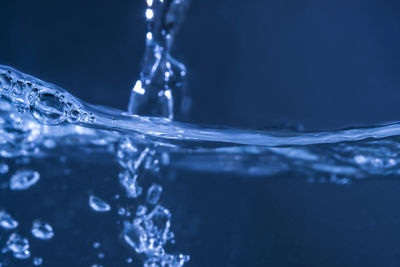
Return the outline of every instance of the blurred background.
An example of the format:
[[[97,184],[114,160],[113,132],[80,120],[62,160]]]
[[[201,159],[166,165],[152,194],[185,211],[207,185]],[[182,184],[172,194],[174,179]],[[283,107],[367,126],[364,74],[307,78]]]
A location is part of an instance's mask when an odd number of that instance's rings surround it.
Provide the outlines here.
[[[399,101],[400,69],[400,2],[396,0],[375,1],[363,0],[329,1],[307,0],[253,1],[193,0],[184,26],[177,39],[172,54],[186,65],[189,71],[189,84],[193,100],[190,121],[210,124],[220,124],[252,128],[263,128],[279,122],[302,123],[306,129],[331,129],[350,125],[371,124],[399,119],[400,110]],[[143,11],[145,1],[99,1],[1,0],[1,21],[0,64],[6,64],[63,87],[84,100],[92,103],[126,109],[129,93],[140,70],[140,62],[144,49],[145,24]]]

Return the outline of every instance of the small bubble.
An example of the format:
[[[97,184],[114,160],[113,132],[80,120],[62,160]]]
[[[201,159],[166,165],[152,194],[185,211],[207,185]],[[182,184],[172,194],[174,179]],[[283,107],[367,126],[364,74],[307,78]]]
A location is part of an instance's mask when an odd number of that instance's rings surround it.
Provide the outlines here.
[[[147,207],[143,206],[144,205],[139,205],[137,209],[136,216],[140,217],[145,215],[147,211]]]
[[[33,265],[35,266],[39,266],[43,263],[43,259],[39,257],[35,257],[33,260]]]
[[[32,230],[31,231],[33,235],[34,236],[39,239],[46,240],[47,240],[51,239],[54,235],[53,229],[51,225],[47,223],[36,220],[36,221],[33,222]]]
[[[22,171],[18,171],[11,177],[10,182],[10,189],[13,190],[25,190],[36,184],[39,180],[40,178],[40,174],[36,171],[28,170],[24,170]]]
[[[89,204],[92,209],[98,212],[107,212],[111,210],[111,206],[106,202],[98,197],[91,195],[89,198]]]
[[[93,244],[93,248],[99,248],[100,247],[100,243],[98,242],[94,242]]]
[[[128,263],[132,263],[133,259],[132,261],[132,258],[127,258],[126,261]]]
[[[53,149],[56,145],[56,144],[55,140],[51,139],[48,139],[44,140],[43,144],[46,148],[51,149]]]
[[[6,174],[9,170],[9,169],[8,165],[4,163],[0,163],[0,174]]]
[[[3,228],[8,230],[17,228],[18,226],[18,222],[11,217],[11,215],[4,211],[0,211],[0,226]]]
[[[157,184],[153,184],[149,189],[147,193],[147,202],[153,205],[155,205],[159,200],[160,196],[162,192],[162,188],[161,186]]]
[[[96,120],[96,118],[94,114],[93,113],[89,113],[89,119],[88,117],[89,122],[90,122],[94,123]]]
[[[30,257],[30,253],[29,248],[30,247],[28,239],[23,237],[18,234],[14,233],[12,234],[11,234],[6,244],[6,249],[12,252],[14,257],[20,259],[25,259]]]
[[[119,208],[118,210],[118,214],[121,216],[125,215],[126,210],[124,209],[126,208]]]
[[[99,253],[98,256],[99,259],[103,259],[105,255],[103,254],[105,253]]]
[[[67,118],[68,122],[73,123],[79,121],[81,117],[81,114],[79,110],[75,109],[74,109],[70,111]]]

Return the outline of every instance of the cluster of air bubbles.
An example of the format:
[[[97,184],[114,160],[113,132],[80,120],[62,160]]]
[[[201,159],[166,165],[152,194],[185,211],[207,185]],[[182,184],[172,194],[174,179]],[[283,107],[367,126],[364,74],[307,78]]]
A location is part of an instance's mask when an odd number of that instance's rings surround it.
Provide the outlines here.
[[[10,253],[15,258],[21,260],[25,260],[31,257],[30,244],[28,238],[16,232],[14,232],[9,235],[4,248],[0,251],[3,253]],[[14,191],[21,191],[28,190],[38,182],[41,176],[38,171],[24,169],[26,170],[18,170],[10,177],[9,188]],[[48,240],[53,238],[54,234],[52,226],[45,222],[38,220],[34,220],[32,224],[31,233],[35,238],[42,240]],[[5,210],[0,210],[0,227],[6,231],[16,231],[20,224],[12,215]],[[39,266],[43,264],[43,259],[39,257],[34,257],[31,263],[35,266]],[[16,161],[17,164],[23,164],[29,162],[20,158],[21,159]],[[8,173],[8,165],[7,168]]]
[[[165,244],[174,237],[173,233],[170,231],[171,221],[171,214],[169,210],[160,205],[156,205],[149,214],[144,210],[132,221],[124,221],[124,238],[128,245],[132,247],[138,254],[143,254],[147,257],[144,266],[183,266],[183,264],[189,260],[189,256],[181,254],[175,255],[166,253],[164,249]]]
[[[71,123],[75,123],[79,121],[94,122],[96,119],[93,113],[87,112],[83,109],[77,100],[61,89],[54,86],[35,79],[28,79],[21,73],[13,69],[3,67],[0,71],[0,94],[3,98],[8,99],[14,103],[20,112],[24,113],[28,109],[33,117],[42,124],[53,125],[57,125],[67,121]]]
[[[159,204],[160,199],[163,189],[160,184],[154,183],[147,189],[143,197],[146,204],[138,205],[134,214],[134,218],[124,221],[123,237],[126,242],[136,253],[145,255],[145,261],[144,266],[172,266],[176,267],[181,266],[189,260],[189,256],[181,254],[173,255],[166,252],[164,248],[168,241],[173,241],[174,235],[170,230],[171,222],[171,214],[168,209]],[[125,188],[127,198],[137,198],[142,195],[144,190],[137,179],[147,173],[152,172],[157,176],[160,171],[159,166],[161,155],[155,153],[155,150],[148,146],[142,146],[128,138],[125,138],[119,142],[117,155],[119,163],[122,168],[119,176],[122,187]],[[125,208],[119,208],[117,213],[121,216],[127,216],[128,212]]]
[[[22,260],[28,259],[31,255],[29,239],[15,232],[11,233],[7,240],[6,245],[1,251],[3,254],[10,252],[14,258]],[[49,224],[35,219],[32,226],[31,232],[34,237],[41,240],[48,240],[54,237],[53,227]],[[18,227],[18,223],[8,214],[4,211],[0,211],[0,226],[8,230],[14,229]],[[34,257],[32,262],[34,266],[39,266],[43,263],[43,259],[40,257]]]

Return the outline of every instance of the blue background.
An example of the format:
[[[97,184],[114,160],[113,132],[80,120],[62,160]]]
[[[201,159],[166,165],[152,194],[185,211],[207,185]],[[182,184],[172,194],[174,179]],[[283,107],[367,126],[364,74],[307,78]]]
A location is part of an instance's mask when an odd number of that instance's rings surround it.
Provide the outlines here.
[[[400,79],[400,1],[336,0],[254,0],[250,1],[192,0],[191,9],[173,50],[173,55],[185,63],[189,71],[189,84],[194,103],[190,121],[211,124],[221,124],[252,128],[264,128],[280,122],[291,123],[302,123],[306,129],[330,129],[359,124],[372,124],[399,119]],[[192,254],[191,266],[360,266],[398,266],[400,252],[399,243],[398,182],[394,179],[364,181],[347,187],[334,185],[308,184],[301,180],[290,179],[291,174],[268,181],[230,175],[179,173],[177,183],[173,185],[167,200],[183,210],[172,209],[177,229],[177,246]],[[145,26],[143,13],[144,1],[54,1],[2,0],[0,18],[0,62],[61,86],[85,101],[126,109],[130,91],[140,71],[140,62],[144,49]],[[101,232],[108,226],[99,225],[96,229]],[[55,203],[64,202],[55,198]]]

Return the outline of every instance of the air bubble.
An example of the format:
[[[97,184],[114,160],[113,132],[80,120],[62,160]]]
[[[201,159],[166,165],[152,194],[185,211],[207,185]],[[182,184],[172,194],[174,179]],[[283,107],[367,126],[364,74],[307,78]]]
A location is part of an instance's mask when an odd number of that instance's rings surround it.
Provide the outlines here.
[[[121,216],[125,215],[126,211],[125,208],[119,208],[118,210],[118,214]]]
[[[0,163],[0,174],[6,174],[9,170],[9,169],[8,165],[4,163]]]
[[[111,206],[106,202],[98,197],[91,195],[89,198],[89,204],[92,209],[98,212],[107,212],[111,210]]]
[[[18,223],[14,218],[13,220],[12,216],[3,210],[4,211],[0,211],[0,227],[1,227],[8,230],[17,228],[18,227]]]
[[[153,184],[149,189],[147,193],[147,202],[153,205],[154,205],[159,201],[161,193],[162,193],[162,188],[161,186],[157,184]]]
[[[76,122],[80,120],[81,115],[80,111],[76,109],[72,109],[69,113],[67,118],[68,122],[72,123]]]
[[[40,174],[36,171],[29,170],[25,170],[23,171],[18,171],[11,177],[10,182],[10,189],[13,190],[25,190],[36,184],[39,180],[40,178]]]
[[[12,252],[14,257],[20,259],[26,259],[30,257],[30,253],[29,249],[30,247],[28,239],[23,237],[18,234],[14,233],[12,234],[11,234],[6,244],[6,249]]]
[[[39,257],[35,257],[33,260],[33,264],[34,266],[38,266],[42,265],[43,261],[43,259]]]
[[[32,230],[31,231],[33,235],[34,236],[39,239],[46,240],[53,238],[54,234],[52,226],[50,224],[36,220],[36,221],[33,222]]]
[[[46,92],[42,92],[37,95],[32,97],[30,104],[30,110],[33,117],[40,122],[44,124],[52,125],[56,125],[62,123],[65,119],[65,108],[63,103],[60,98],[51,93]]]

